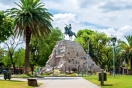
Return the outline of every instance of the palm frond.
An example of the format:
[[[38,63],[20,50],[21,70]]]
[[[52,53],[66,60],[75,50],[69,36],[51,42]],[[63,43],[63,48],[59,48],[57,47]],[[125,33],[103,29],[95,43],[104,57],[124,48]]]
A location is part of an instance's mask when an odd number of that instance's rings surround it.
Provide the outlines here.
[[[131,48],[132,46],[132,36],[130,35],[124,37],[126,38],[128,43]]]
[[[8,15],[14,19],[15,20],[14,24],[15,32],[17,36],[20,36],[24,34],[25,36],[25,33],[20,33],[23,32],[24,32],[27,26],[29,27],[32,32],[32,36],[36,37],[40,36],[44,36],[48,35],[49,32],[50,34],[50,30],[52,27],[51,20],[52,22],[52,14],[48,12],[46,8],[44,8],[44,5],[39,1],[41,0],[20,0],[20,2],[16,3],[15,4],[19,6],[19,9],[17,8],[8,9],[6,12],[7,14]]]

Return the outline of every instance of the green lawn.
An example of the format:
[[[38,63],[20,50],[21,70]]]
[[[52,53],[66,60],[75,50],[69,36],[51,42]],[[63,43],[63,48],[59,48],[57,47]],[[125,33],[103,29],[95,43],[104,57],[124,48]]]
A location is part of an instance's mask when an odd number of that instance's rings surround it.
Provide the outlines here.
[[[27,82],[19,81],[9,80],[11,81],[7,80],[0,80],[0,88],[35,88],[31,86],[28,86]]]
[[[35,88],[32,86],[28,86],[28,83],[26,82],[14,80],[7,80],[9,79],[6,80],[2,79],[4,80],[0,80],[0,88]],[[23,74],[21,75],[12,75],[12,78],[33,78],[35,77],[31,75],[27,75]],[[38,83],[39,86],[43,84],[42,83]],[[39,75],[39,77],[40,77],[40,76]]]
[[[32,75],[20,74],[22,75],[12,75],[12,78],[31,78],[35,76]]]
[[[115,78],[112,76],[107,76],[107,81],[104,81],[104,86],[101,87],[104,88],[132,88],[132,76],[128,75],[117,75],[119,76],[115,76]],[[100,86],[100,81],[98,81],[98,77],[96,76],[89,76],[87,77],[82,77],[85,78],[87,80],[91,81],[93,83]]]

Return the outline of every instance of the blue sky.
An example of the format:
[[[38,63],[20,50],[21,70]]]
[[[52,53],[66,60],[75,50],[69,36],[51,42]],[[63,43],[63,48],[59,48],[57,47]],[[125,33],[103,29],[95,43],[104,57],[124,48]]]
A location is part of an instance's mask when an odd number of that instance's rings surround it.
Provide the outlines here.
[[[41,1],[49,11],[49,12],[53,14],[53,20],[52,25],[53,23],[53,27],[57,27],[61,28],[62,32],[64,32],[64,28],[65,24],[70,24],[72,25],[72,29],[75,33],[76,32],[80,29],[89,29],[96,30],[100,32],[105,32],[108,36],[115,35],[118,37],[116,38],[123,39],[124,41],[124,36],[128,35],[132,35],[132,0],[41,0]],[[0,10],[5,10],[9,8],[16,7],[18,7],[12,2],[17,2],[20,0],[0,0]]]

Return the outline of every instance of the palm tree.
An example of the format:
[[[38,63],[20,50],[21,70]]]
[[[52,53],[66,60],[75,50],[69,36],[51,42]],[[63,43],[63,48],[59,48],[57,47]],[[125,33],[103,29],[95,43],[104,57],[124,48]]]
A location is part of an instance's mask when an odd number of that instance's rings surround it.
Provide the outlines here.
[[[46,36],[50,33],[50,29],[52,28],[51,22],[52,20],[51,16],[53,15],[49,13],[45,7],[44,9],[44,5],[39,1],[41,0],[20,0],[20,2],[18,3],[14,3],[19,6],[19,10],[18,8],[15,8],[9,9],[5,12],[14,19],[14,32],[16,37],[23,36],[24,36],[26,43],[25,57],[24,66],[24,72],[25,74],[29,74],[28,68],[29,66],[29,53],[30,49],[29,45],[31,37],[32,38],[41,38],[38,36]]]
[[[131,75],[132,73],[132,36],[130,34],[129,36],[125,36],[125,37],[127,41],[127,44],[126,42],[122,42],[121,47],[125,52],[123,52],[123,57],[126,62],[127,63],[131,62],[130,63]]]

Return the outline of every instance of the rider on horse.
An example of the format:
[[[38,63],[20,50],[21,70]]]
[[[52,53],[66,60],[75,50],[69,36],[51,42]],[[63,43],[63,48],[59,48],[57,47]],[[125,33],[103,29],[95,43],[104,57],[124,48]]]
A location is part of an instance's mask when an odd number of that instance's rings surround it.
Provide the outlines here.
[[[68,27],[68,25],[65,26],[65,34],[70,34],[72,28],[70,23]]]
[[[65,34],[70,36],[69,37],[71,40],[73,35],[77,38],[75,33],[71,31],[72,28],[70,23],[69,25],[67,25],[64,27],[65,31],[64,35]]]

